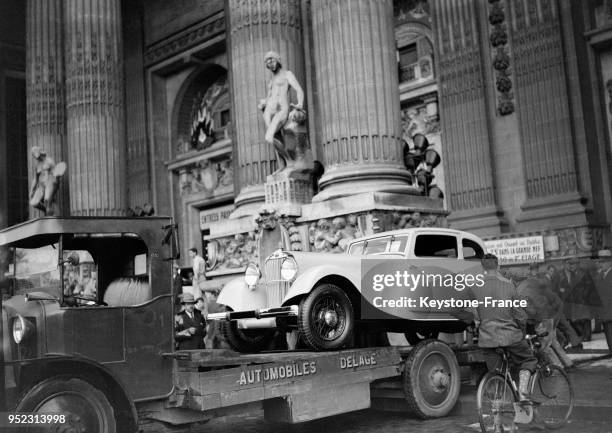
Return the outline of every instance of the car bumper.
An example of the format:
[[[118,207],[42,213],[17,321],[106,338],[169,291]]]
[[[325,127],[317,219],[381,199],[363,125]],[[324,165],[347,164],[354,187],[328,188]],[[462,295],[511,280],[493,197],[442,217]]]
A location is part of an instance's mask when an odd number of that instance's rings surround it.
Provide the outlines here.
[[[291,306],[243,311],[230,311],[218,313],[212,313],[207,315],[207,320],[214,321],[231,321],[245,319],[272,319],[286,317],[297,317],[299,308],[296,304]]]

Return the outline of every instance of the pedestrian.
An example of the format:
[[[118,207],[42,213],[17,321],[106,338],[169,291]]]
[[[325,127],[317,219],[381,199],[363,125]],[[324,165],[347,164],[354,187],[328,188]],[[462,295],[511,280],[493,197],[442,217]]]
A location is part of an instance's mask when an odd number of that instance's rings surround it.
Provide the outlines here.
[[[206,265],[204,260],[198,253],[197,249],[194,247],[189,250],[189,254],[192,260],[193,277],[192,280],[192,293],[195,299],[203,297],[204,284],[206,280],[205,269]]]
[[[542,275],[538,275],[538,264],[532,263],[529,267],[529,277],[520,283],[517,289],[519,296],[527,301],[526,311],[528,318],[528,325],[532,326],[535,333],[541,336],[540,339],[541,345],[540,349],[551,363],[555,364],[563,368],[570,369],[574,368],[574,364],[567,355],[558,341],[555,330],[555,321],[562,308],[563,304],[560,298],[554,293],[549,284],[549,280]]]
[[[199,311],[195,309],[195,300],[192,294],[186,292],[182,298],[181,302],[184,307],[184,311],[177,315],[176,319],[175,338],[178,343],[178,350],[192,350],[205,348],[204,338],[206,334],[206,323],[205,319]]]
[[[573,258],[566,261],[564,270],[559,281],[560,290],[564,297],[564,311],[567,318],[577,332],[582,337],[583,341],[591,341],[591,321],[593,317],[593,310],[596,306],[598,301],[593,281],[589,274],[583,271],[578,265],[578,260]]]
[[[608,249],[599,250],[596,262],[598,269],[598,273],[596,279],[596,288],[600,301],[600,306],[598,309],[598,318],[602,321],[603,329],[608,347],[609,352],[612,353],[612,250]]]
[[[483,349],[483,353],[488,369],[493,371],[500,366],[501,358],[495,349],[502,348],[508,353],[511,364],[519,371],[519,395],[521,401],[529,401],[529,380],[537,365],[537,361],[528,343],[524,338],[527,319],[526,311],[519,307],[485,307],[485,296],[500,301],[514,301],[520,299],[516,289],[512,283],[500,274],[497,256],[490,254],[485,254],[481,260],[484,271],[484,283],[481,287],[473,286],[469,288],[471,299],[479,301],[479,307],[468,311],[474,315],[474,320],[479,327],[479,334],[478,345]],[[461,320],[468,321],[465,317]]]
[[[562,303],[555,319],[557,334],[557,341],[562,348],[571,348],[574,350],[578,350],[582,349],[582,337],[578,335],[573,327],[566,318],[564,307],[565,304],[563,300],[565,297],[563,293],[560,289],[559,279],[559,275],[555,266],[553,265],[548,265],[544,278],[548,281],[548,285],[554,294],[558,296]]]
[[[181,308],[181,304],[180,302],[182,293],[183,281],[181,274],[181,270],[179,264],[173,264],[174,272],[172,279],[173,296],[175,300],[175,311],[179,311]]]

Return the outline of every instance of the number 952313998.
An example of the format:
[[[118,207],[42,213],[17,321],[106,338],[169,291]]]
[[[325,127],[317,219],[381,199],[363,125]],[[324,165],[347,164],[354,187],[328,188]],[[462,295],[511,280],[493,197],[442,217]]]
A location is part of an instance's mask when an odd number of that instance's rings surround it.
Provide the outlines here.
[[[0,429],[4,428],[17,427],[28,425],[38,425],[61,424],[65,423],[67,417],[65,414],[51,413],[40,413],[18,412],[2,412],[0,418]]]

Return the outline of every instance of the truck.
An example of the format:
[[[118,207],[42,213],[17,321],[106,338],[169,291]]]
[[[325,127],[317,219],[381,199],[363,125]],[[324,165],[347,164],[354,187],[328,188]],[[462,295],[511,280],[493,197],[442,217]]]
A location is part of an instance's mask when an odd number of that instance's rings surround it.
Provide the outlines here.
[[[172,264],[178,257],[177,228],[170,217],[41,217],[0,231],[1,309],[0,414],[62,414],[61,425],[68,431],[99,433],[150,431],[169,431],[205,423],[211,418],[255,409],[262,410],[269,421],[295,423],[365,408],[379,402],[401,402],[402,407],[420,417],[439,417],[448,414],[459,397],[460,363],[474,364],[473,352],[457,355],[446,343],[429,338],[412,347],[359,347],[321,352],[304,350],[242,354],[226,349],[176,350],[174,343],[176,304],[171,282]],[[35,427],[41,431],[56,431],[59,425],[39,423]],[[8,417],[0,421],[0,428],[9,426]]]

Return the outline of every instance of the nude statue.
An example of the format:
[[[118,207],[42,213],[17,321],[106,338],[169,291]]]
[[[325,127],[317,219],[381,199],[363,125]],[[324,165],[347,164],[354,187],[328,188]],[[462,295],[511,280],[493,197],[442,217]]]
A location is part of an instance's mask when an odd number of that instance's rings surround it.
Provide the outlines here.
[[[32,183],[30,197],[30,205],[35,208],[45,213],[45,215],[54,215],[54,197],[58,187],[58,178],[62,176],[65,170],[65,163],[59,163],[57,166],[52,158],[48,156],[44,150],[37,146],[33,146],[31,150],[32,155],[35,161],[35,176]]]
[[[266,127],[265,139],[267,143],[273,144],[277,153],[280,168],[277,172],[282,171],[290,160],[296,157],[289,154],[282,137],[277,135],[289,120],[298,123],[305,121],[305,113],[303,109],[304,97],[304,92],[293,73],[287,70],[283,70],[280,57],[276,52],[270,51],[265,56],[264,61],[266,66],[272,73],[272,78],[268,84],[268,93],[266,98],[261,100],[258,108],[263,110],[263,116]],[[292,87],[295,91],[297,96],[297,104],[290,103],[290,90]]]

